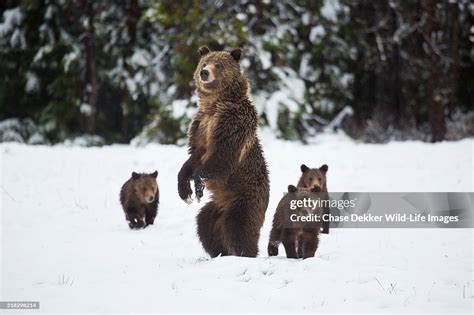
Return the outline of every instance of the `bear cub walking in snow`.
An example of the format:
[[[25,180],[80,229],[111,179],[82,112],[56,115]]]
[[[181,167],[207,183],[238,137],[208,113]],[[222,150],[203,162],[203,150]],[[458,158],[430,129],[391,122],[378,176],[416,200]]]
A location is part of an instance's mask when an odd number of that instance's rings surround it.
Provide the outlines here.
[[[120,191],[120,200],[126,216],[126,219],[131,229],[140,229],[153,224],[157,214],[159,201],[159,191],[157,181],[158,172],[156,171],[150,174],[133,172],[131,178],[125,182]]]

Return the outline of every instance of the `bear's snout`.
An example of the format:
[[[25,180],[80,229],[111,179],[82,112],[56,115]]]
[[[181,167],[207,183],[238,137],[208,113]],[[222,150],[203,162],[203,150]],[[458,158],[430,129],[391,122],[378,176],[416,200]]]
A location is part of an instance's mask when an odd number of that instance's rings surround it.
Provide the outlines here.
[[[310,190],[313,192],[322,192],[321,186],[317,185],[313,185],[313,188]]]
[[[203,81],[207,81],[209,78],[209,71],[205,69],[204,69],[200,71],[200,76]]]

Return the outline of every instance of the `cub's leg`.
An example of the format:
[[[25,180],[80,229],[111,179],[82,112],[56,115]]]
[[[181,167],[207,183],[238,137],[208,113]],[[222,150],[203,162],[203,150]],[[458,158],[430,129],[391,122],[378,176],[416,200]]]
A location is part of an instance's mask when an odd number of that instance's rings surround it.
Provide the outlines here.
[[[287,229],[283,229],[282,237],[282,241],[286,252],[287,258],[298,258],[298,255],[296,249],[296,245],[297,235],[294,230],[295,229],[285,228]]]
[[[157,215],[157,209],[155,208],[147,208],[145,216],[145,220],[146,226],[155,224],[154,223],[154,221]]]
[[[297,239],[297,250],[298,258],[303,258],[304,254],[304,240],[303,233],[300,233]]]
[[[282,231],[281,227],[278,227],[274,224],[271,231],[267,251],[268,249],[268,255],[271,256],[277,256],[278,254],[278,248],[281,241],[281,235]]]
[[[127,208],[126,219],[131,229],[140,229],[145,227],[145,214],[143,210],[143,212],[133,208],[129,208],[128,210]]]
[[[216,257],[220,255],[224,256],[229,254],[225,248],[223,244],[223,239],[221,223],[222,219],[222,211],[213,201],[209,202],[202,208],[197,216],[197,229],[198,235],[203,246],[207,253],[212,257]]]
[[[319,227],[316,229],[304,229],[303,234],[304,249],[304,253],[303,258],[305,259],[310,257],[314,257],[316,251],[318,247],[319,241]]]
[[[322,222],[322,233],[327,234],[329,234],[329,227],[330,223],[329,220],[326,220]],[[323,209],[325,216],[323,217],[328,218],[330,211],[329,207],[327,207]]]

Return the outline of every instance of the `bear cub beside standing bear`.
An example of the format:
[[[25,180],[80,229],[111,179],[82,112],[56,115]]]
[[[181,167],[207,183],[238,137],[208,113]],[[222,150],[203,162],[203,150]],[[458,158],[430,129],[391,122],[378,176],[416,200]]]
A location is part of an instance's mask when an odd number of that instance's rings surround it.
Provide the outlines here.
[[[159,200],[159,191],[157,181],[158,172],[156,171],[150,174],[133,172],[131,178],[125,182],[120,191],[120,200],[126,216],[126,219],[131,229],[138,229],[147,227],[148,225],[152,225],[157,215]]]
[[[299,216],[306,216],[310,214],[322,216],[322,207],[313,208],[307,205],[299,206],[292,208],[291,204],[308,199],[314,199],[319,198],[316,193],[320,192],[319,188],[313,186],[311,189],[305,188],[298,188],[292,185],[288,185],[288,193],[280,201],[274,216],[270,238],[268,245],[268,252],[269,256],[274,256],[278,255],[278,248],[280,243],[283,243],[286,252],[287,258],[309,258],[314,256],[319,244],[319,235],[321,226],[321,222],[313,222],[309,224],[296,223],[289,221],[285,221],[285,215],[296,214]]]
[[[318,247],[320,230],[325,233],[329,233],[329,221],[312,222],[310,225],[294,224],[290,222],[285,222],[285,215],[290,209],[300,216],[304,216],[310,214],[316,215],[323,219],[323,214],[329,214],[329,208],[320,206],[313,208],[304,206],[294,209],[290,208],[291,203],[299,200],[310,199],[314,200],[319,199],[328,199],[326,180],[326,175],[329,167],[325,164],[318,168],[311,169],[304,164],[300,167],[302,174],[296,187],[292,185],[288,185],[288,193],[280,201],[275,212],[268,247],[268,252],[269,256],[274,256],[278,255],[278,248],[280,243],[283,243],[288,258],[306,258],[313,257]]]
[[[329,167],[325,164],[318,168],[310,168],[303,164],[300,167],[302,174],[297,184],[297,188],[302,188],[311,190],[316,188],[319,192],[326,193],[326,198],[329,198],[327,194],[328,191],[327,186],[327,177],[326,175]],[[322,221],[322,233],[329,234],[329,221]],[[326,206],[323,210],[323,214],[330,215],[330,209]]]

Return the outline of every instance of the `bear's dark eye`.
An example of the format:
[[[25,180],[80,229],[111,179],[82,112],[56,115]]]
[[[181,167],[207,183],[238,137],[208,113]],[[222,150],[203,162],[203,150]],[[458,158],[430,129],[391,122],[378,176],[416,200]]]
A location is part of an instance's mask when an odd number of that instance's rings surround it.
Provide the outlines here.
[[[320,181],[323,179],[320,177],[317,179]]]
[[[216,64],[216,68],[218,69],[222,69],[222,65],[220,64]]]
[[[312,177],[309,177],[309,181],[312,181]]]
[[[203,63],[203,68],[207,66],[207,64],[205,63]]]
[[[145,192],[146,192],[146,188],[143,188],[142,191]]]

